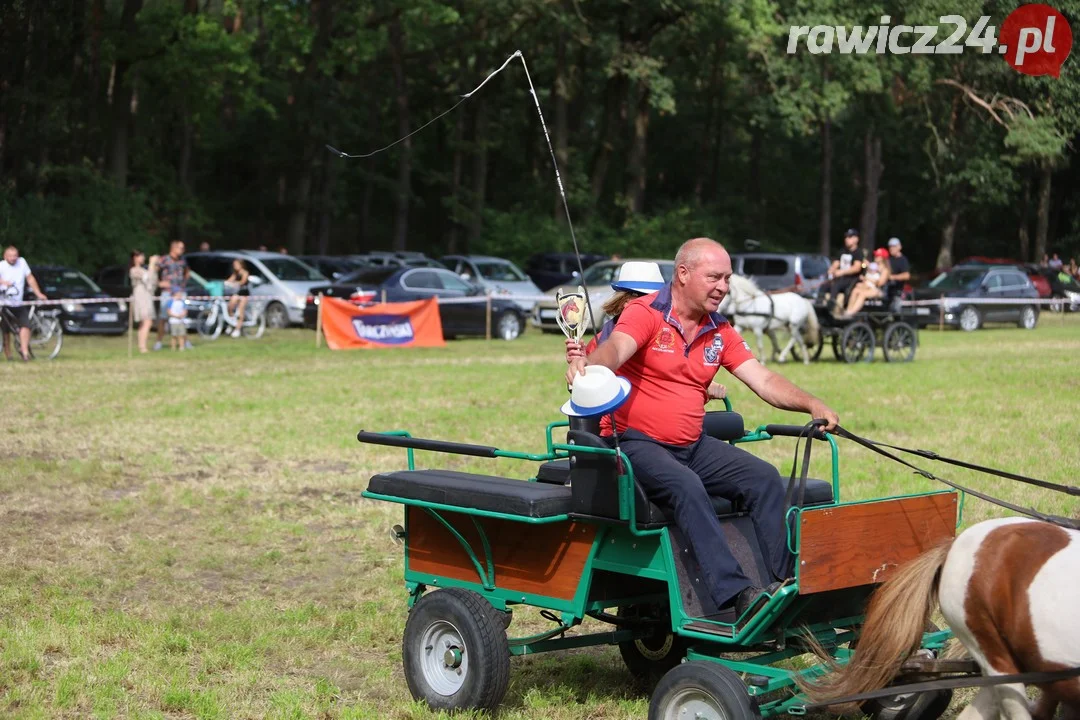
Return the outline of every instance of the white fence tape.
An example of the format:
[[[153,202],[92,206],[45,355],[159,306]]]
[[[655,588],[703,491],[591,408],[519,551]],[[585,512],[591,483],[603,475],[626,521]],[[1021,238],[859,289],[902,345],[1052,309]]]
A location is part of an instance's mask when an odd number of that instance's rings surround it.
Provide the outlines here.
[[[1059,305],[1077,302],[1067,298],[1048,298],[1044,299],[1028,298],[982,298],[950,297],[946,296],[944,299],[938,298],[933,299],[902,301],[901,306],[932,306],[936,307],[944,304],[946,308],[964,305],[978,305],[982,304],[989,305],[997,304],[1012,305]]]

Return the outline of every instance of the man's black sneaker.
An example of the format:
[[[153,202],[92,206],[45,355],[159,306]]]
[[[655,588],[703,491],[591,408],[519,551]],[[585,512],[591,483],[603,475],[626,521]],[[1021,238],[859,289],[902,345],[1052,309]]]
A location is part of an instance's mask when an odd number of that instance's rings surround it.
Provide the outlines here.
[[[736,598],[735,609],[737,620],[737,629],[741,630],[757,613],[769,601],[766,593],[770,596],[774,595],[783,586],[782,582],[777,581],[772,583],[765,589],[755,586],[746,587]]]

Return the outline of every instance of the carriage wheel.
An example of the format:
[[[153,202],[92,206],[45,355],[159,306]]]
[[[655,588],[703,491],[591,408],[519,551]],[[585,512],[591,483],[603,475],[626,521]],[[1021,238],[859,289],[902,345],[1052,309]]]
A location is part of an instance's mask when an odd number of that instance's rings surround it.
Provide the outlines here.
[[[649,720],[683,720],[690,718],[705,720],[759,720],[760,714],[752,702],[744,684],[735,672],[715,662],[709,661],[691,661],[679,665],[664,675],[652,696],[648,716]]]
[[[673,634],[670,629],[670,616],[667,607],[656,604],[621,606],[617,612],[617,617],[634,620],[645,619],[658,621],[656,630],[645,637],[630,641],[619,643],[620,654],[629,671],[639,683],[647,687],[653,687],[665,673],[680,664],[685,655],[689,644],[685,639]]]
[[[873,329],[865,322],[859,321],[851,324],[844,331],[840,343],[840,350],[844,362],[851,363],[862,361],[868,362],[872,361],[875,345],[875,335]]]
[[[896,322],[887,327],[884,334],[883,353],[887,362],[909,362],[914,359],[917,343],[917,337],[914,328],[906,322]]]
[[[447,588],[425,594],[411,609],[405,626],[403,642],[403,662],[405,678],[414,699],[422,700],[435,710],[493,709],[499,705],[508,687],[510,658],[505,629],[487,601],[475,592],[458,588]]]
[[[818,361],[820,357],[825,346],[825,338],[822,334],[819,338],[819,341],[810,358],[814,361]]]
[[[953,697],[953,692],[950,688],[919,693],[908,693],[889,697],[872,699],[860,704],[861,711],[874,720],[936,720],[948,709]],[[903,684],[931,679],[929,676],[914,676],[906,678],[898,678],[894,684]],[[926,632],[937,632],[940,628],[932,622],[927,622]],[[938,657],[936,652],[924,648],[916,653],[930,653],[931,657]]]
[[[832,348],[835,360],[838,362],[844,362],[844,356],[841,347],[841,335],[834,335],[832,338]]]

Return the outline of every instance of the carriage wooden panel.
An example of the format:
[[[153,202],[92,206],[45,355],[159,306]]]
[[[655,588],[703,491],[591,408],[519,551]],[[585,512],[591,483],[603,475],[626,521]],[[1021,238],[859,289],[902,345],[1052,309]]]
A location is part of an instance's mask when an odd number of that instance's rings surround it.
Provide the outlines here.
[[[596,526],[573,522],[529,525],[509,520],[476,517],[490,542],[495,570],[495,584],[498,588],[566,600],[572,600],[578,588],[593,542]],[[471,582],[479,582],[475,568],[460,543],[448,530],[421,508],[407,506],[408,538],[408,569],[415,572]],[[465,538],[484,567],[483,544],[470,516],[451,512],[440,512],[441,516]]]
[[[901,565],[955,535],[959,496],[955,493],[933,494],[806,510],[801,515],[801,545],[799,576],[800,594],[808,594],[883,582]]]

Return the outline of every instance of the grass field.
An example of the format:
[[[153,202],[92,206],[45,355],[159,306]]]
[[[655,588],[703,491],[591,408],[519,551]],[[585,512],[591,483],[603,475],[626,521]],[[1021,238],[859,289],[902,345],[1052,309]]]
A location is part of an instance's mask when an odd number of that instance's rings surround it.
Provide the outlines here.
[[[401,549],[387,535],[402,510],[359,497],[371,473],[404,467],[404,452],[359,445],[355,431],[407,428],[420,435],[540,452],[544,423],[558,419],[565,392],[561,337],[530,332],[516,342],[456,341],[444,349],[335,353],[315,349],[313,333],[289,329],[255,342],[224,338],[186,353],[160,352],[128,359],[126,339],[67,339],[58,361],[0,364],[3,399],[0,428],[0,716],[35,718],[115,717],[222,718],[425,718],[432,714],[410,700],[400,666],[400,640],[405,614]],[[990,329],[972,333],[925,331],[915,362],[906,365],[821,363],[783,366],[781,372],[835,407],[843,424],[859,434],[1075,485],[1080,458],[1076,421],[1080,384],[1080,318],[1044,315],[1037,330]],[[645,718],[648,698],[633,688],[614,648],[515,659],[503,718]],[[842,446],[841,468],[847,500],[930,489],[931,483],[848,443]],[[939,474],[1056,514],[1080,515],[1076,500],[940,466]],[[807,418],[767,407],[731,377],[730,396],[749,423],[805,422]],[[534,466],[418,453],[418,463],[528,477]],[[793,446],[780,439],[754,450],[788,470]],[[964,514],[967,523],[1003,513],[971,498]],[[528,613],[517,613],[513,629],[549,625]]]

